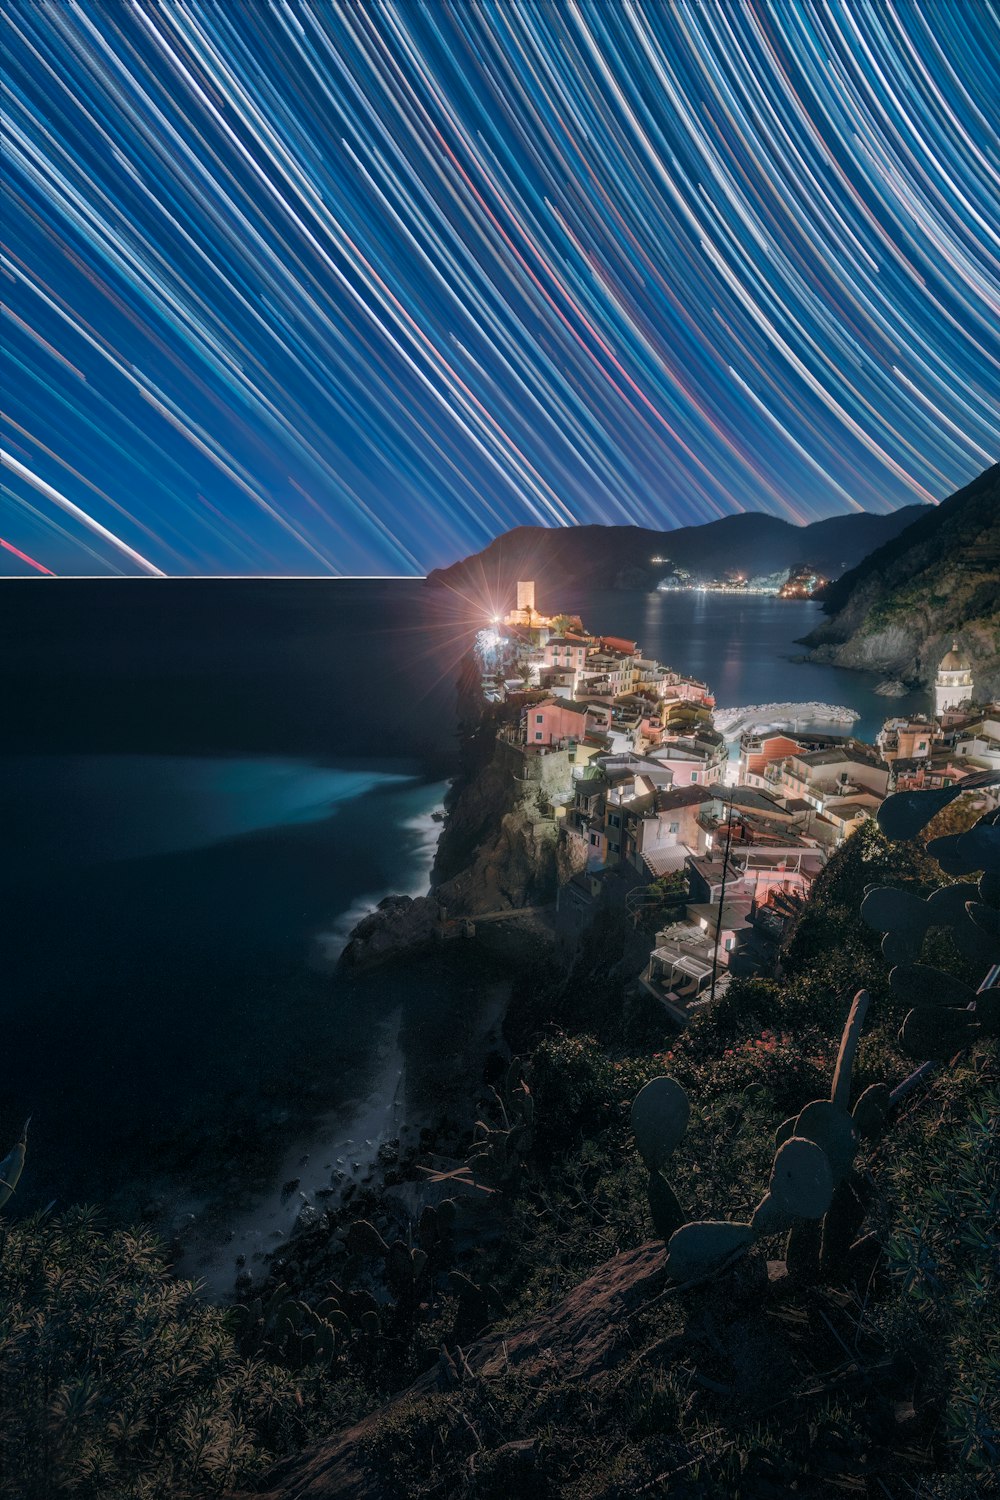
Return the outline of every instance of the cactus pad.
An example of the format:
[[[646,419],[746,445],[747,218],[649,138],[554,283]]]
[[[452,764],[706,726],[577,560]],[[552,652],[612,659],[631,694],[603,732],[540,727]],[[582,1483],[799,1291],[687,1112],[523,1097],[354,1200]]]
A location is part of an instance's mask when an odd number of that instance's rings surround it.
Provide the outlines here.
[[[775,1156],[767,1194],[774,1200],[775,1209],[794,1218],[816,1219],[822,1216],[830,1205],[834,1186],[831,1168],[825,1151],[811,1139],[795,1135],[781,1146]]]
[[[850,1170],[857,1147],[857,1136],[854,1124],[846,1110],[830,1101],[813,1101],[800,1112],[796,1122],[795,1135],[815,1143],[825,1153],[834,1182],[842,1179]]]
[[[877,821],[885,836],[893,841],[913,839],[931,819],[961,793],[957,786],[942,789],[898,792],[886,798],[877,811]]]
[[[981,1034],[981,1027],[977,1020],[977,1012],[973,1011],[923,1007],[912,1010],[905,1018],[899,1039],[904,1050],[915,1058],[946,1058],[968,1046]]]
[[[674,1079],[664,1076],[653,1079],[642,1088],[633,1102],[631,1112],[631,1123],[639,1153],[644,1163],[651,1172],[659,1169],[667,1160],[681,1139],[687,1126],[691,1107],[684,1089]]]
[[[696,1221],[684,1225],[673,1234],[669,1242],[666,1267],[670,1276],[680,1283],[711,1274],[734,1253],[747,1247],[754,1239],[754,1232],[749,1224],[720,1221]]]
[[[755,1236],[766,1235],[787,1229],[797,1221],[795,1216],[782,1209],[771,1193],[767,1192],[756,1208],[751,1219],[751,1226]]]
[[[975,991],[951,974],[928,965],[903,963],[892,969],[889,977],[890,987],[912,1005],[941,1004],[959,1007],[969,1004],[975,997]]]
[[[352,1223],[349,1228],[346,1243],[350,1253],[363,1255],[384,1256],[389,1248],[379,1232],[368,1221],[360,1220]]]
[[[883,1129],[890,1105],[890,1092],[884,1084],[877,1083],[872,1085],[863,1092],[857,1101],[852,1112],[855,1129],[860,1137],[869,1140],[876,1139]]]

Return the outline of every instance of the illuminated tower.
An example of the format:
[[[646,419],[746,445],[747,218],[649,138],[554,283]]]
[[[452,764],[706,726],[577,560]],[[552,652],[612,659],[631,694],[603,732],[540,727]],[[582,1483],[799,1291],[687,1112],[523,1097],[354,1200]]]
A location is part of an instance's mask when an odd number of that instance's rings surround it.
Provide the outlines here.
[[[954,639],[951,650],[942,659],[935,679],[935,714],[940,715],[951,709],[955,709],[973,697],[973,681],[971,663],[964,653],[959,651],[958,642]]]
[[[530,615],[534,613],[535,607],[535,585],[533,581],[517,581],[517,613],[525,612]]]

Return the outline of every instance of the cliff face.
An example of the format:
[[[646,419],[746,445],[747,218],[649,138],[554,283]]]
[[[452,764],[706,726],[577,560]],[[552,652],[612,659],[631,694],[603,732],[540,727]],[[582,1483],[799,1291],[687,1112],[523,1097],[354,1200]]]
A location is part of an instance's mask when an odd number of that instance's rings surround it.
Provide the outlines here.
[[[461,670],[458,688],[460,770],[446,798],[447,816],[440,836],[431,877],[431,895],[424,897],[389,896],[355,927],[340,961],[353,970],[388,960],[431,944],[438,934],[440,908],[445,907],[449,918],[548,904],[554,900],[557,886],[578,872],[571,853],[558,841],[558,824],[543,811],[549,794],[565,788],[571,771],[566,751],[527,758],[497,733],[512,711],[483,701],[479,671],[470,656]]]
[[[850,668],[877,671],[930,687],[941,658],[955,636],[973,659],[976,696],[982,699],[1000,694],[1000,465],[995,465],[872,554],[828,589],[824,607],[832,617],[805,638],[813,658]]]
[[[489,761],[459,783],[442,834],[432,879],[436,896],[452,914],[472,915],[489,911],[547,903],[554,900],[557,882],[557,824],[541,813],[549,789],[563,786],[569,775],[568,755],[563,751],[527,760],[516,749],[497,739]]]

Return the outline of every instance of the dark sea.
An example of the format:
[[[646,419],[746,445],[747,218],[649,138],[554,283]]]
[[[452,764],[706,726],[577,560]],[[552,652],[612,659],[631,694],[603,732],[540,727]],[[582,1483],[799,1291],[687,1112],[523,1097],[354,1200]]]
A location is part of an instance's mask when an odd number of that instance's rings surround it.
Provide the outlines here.
[[[782,600],[772,596],[689,591],[635,592],[592,590],[568,595],[564,609],[581,613],[589,630],[637,640],[646,654],[708,683],[720,708],[788,702],[801,703],[818,702],[852,708],[860,715],[852,726],[825,724],[828,731],[852,733],[870,744],[887,716],[932,712],[932,695],[918,690],[894,699],[875,694],[878,676],[793,659],[806,649],[796,643],[823,619],[819,605],[807,600]]]
[[[0,980],[0,1156],[30,1113],[32,1122],[20,1207],[98,1199],[116,1216],[169,1212],[241,1190],[263,1192],[322,1119],[347,1118],[342,1142],[328,1130],[315,1171],[327,1173],[397,1131],[430,1088],[423,1059],[461,1058],[455,1033],[489,1023],[502,978],[470,957],[443,956],[351,980],[335,970],[335,960],[353,923],[386,893],[426,891],[447,780],[456,767],[455,675],[480,619],[473,603],[410,580],[131,580],[15,580],[0,587],[0,798],[3,953]],[[709,681],[721,705],[817,699],[859,707],[857,731],[869,739],[886,713],[928,704],[875,697],[871,678],[788,661],[817,607],[756,597],[609,593],[546,602],[580,610],[590,629],[639,638],[647,652]]]

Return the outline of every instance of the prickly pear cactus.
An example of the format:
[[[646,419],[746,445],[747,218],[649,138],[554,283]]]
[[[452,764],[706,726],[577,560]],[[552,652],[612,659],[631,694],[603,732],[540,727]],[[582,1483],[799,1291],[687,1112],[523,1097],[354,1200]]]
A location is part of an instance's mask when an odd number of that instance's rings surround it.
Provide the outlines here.
[[[661,1168],[678,1145],[687,1127],[690,1114],[690,1107],[686,1092],[674,1079],[664,1076],[650,1080],[640,1091],[633,1102],[631,1112],[631,1123],[640,1155],[648,1169],[652,1171]]]
[[[666,1242],[685,1221],[685,1214],[672,1187],[663,1175],[662,1169],[680,1141],[687,1127],[690,1114],[690,1105],[685,1091],[674,1079],[664,1076],[650,1080],[639,1092],[632,1104],[631,1121],[638,1151],[648,1170],[647,1195],[653,1224],[657,1234]]]
[[[968,831],[931,840],[926,850],[953,878],[981,873],[977,885],[967,881],[943,886],[928,898],[920,914],[909,896],[906,908],[885,890],[866,895],[861,914],[879,928],[889,928],[889,919],[903,915],[911,938],[897,941],[891,951],[896,966],[889,977],[893,989],[913,1004],[900,1033],[900,1044],[913,1058],[945,1059],[985,1036],[1000,1035],[1000,1003],[994,999],[1000,954],[1000,810],[988,810]],[[1000,785],[1000,773],[988,772],[967,777],[952,787],[933,792],[902,793],[886,799],[879,810],[878,822],[889,838],[914,838],[937,811],[965,792]],[[975,964],[991,967],[977,995],[952,976],[917,962],[920,950],[913,939],[922,920],[925,932],[932,927],[948,927],[961,954]],[[887,929],[883,946],[898,934]]]
[[[797,1118],[793,1134],[815,1143],[824,1152],[834,1182],[842,1180],[850,1170],[857,1148],[857,1132],[851,1116],[845,1109],[829,1100],[816,1100],[806,1105]]]
[[[673,1234],[669,1242],[666,1267],[669,1275],[676,1281],[685,1282],[713,1274],[733,1255],[747,1247],[756,1236],[749,1224],[720,1221],[695,1221],[684,1225]]]
[[[389,1247],[377,1229],[369,1221],[359,1220],[352,1223],[347,1231],[346,1244],[349,1252],[363,1256],[386,1257]]]
[[[26,1156],[27,1134],[30,1121],[30,1116],[24,1126],[20,1138],[0,1164],[0,1209],[4,1206],[15,1191],[23,1171]]]
[[[857,1136],[861,1139],[868,1141],[877,1140],[884,1129],[891,1103],[890,1091],[885,1084],[877,1083],[871,1085],[861,1094],[852,1111],[852,1118]]]
[[[336,1298],[328,1297],[315,1308],[292,1296],[284,1285],[279,1285],[265,1301],[259,1295],[249,1304],[236,1307],[237,1336],[241,1350],[247,1356],[262,1355],[295,1370],[316,1364],[330,1365],[338,1348],[338,1334],[345,1330],[347,1321]]]
[[[679,1225],[668,1238],[667,1270],[677,1282],[709,1277],[760,1237],[790,1227],[785,1259],[792,1274],[808,1276],[840,1266],[861,1228],[870,1205],[871,1187],[853,1166],[861,1141],[875,1142],[884,1131],[893,1105],[931,1068],[928,1061],[892,1092],[881,1082],[867,1087],[851,1108],[853,1069],[869,999],[866,991],[857,992],[845,1023],[829,1099],[814,1100],[779,1126],[775,1134],[776,1151],[768,1190],[748,1224],[709,1220]],[[890,986],[912,1005],[901,1030],[901,1043],[912,1055],[928,1059],[947,1058],[981,1037],[1000,1036],[1000,810],[986,812],[970,831],[929,842],[928,851],[954,877],[981,873],[977,883],[955,881],[926,898],[890,887],[869,887],[860,909],[864,921],[883,934],[882,951],[892,966]],[[689,1115],[686,1095],[674,1081],[663,1077],[648,1084],[633,1102],[632,1121],[637,1147],[650,1173],[649,1204],[659,1233],[670,1226],[680,1208],[660,1171],[682,1136]],[[899,793],[884,800],[878,822],[889,838],[914,838],[934,814],[964,792],[1000,784],[1000,773],[967,776],[958,786],[938,792]],[[977,992],[950,974],[920,962],[926,934],[944,927],[965,959],[991,967]]]
[[[795,1135],[780,1147],[775,1156],[767,1192],[779,1214],[788,1219],[819,1219],[825,1213],[832,1199],[834,1183],[826,1152],[811,1139]]]

